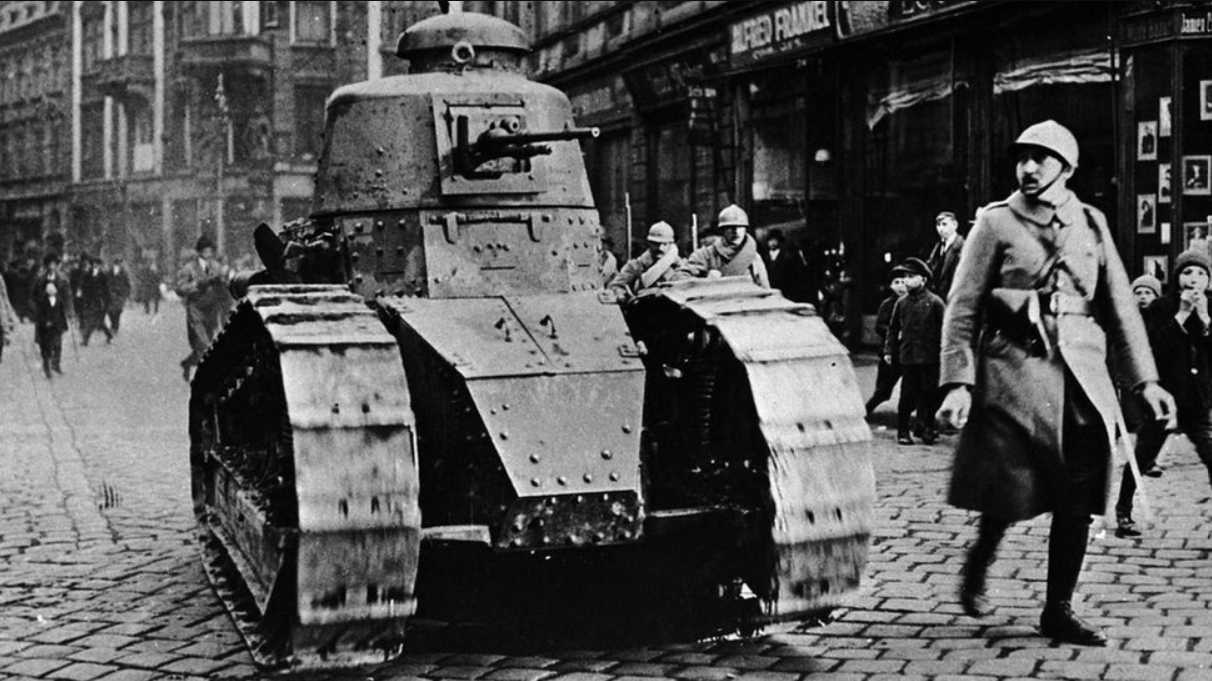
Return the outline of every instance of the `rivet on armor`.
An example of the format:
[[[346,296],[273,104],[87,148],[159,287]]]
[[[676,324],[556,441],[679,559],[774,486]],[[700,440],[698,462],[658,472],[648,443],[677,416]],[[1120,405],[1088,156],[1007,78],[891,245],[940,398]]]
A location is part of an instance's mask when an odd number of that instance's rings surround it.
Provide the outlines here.
[[[557,479],[558,484],[562,485],[566,485],[568,481],[566,477],[564,476],[559,476]]]
[[[380,220],[376,221],[376,227],[377,229],[382,230],[385,228],[385,224],[383,220]]]
[[[533,463],[539,463],[541,457],[537,454],[531,454],[529,458],[529,460]]]
[[[541,481],[537,478],[532,478],[531,481],[531,485],[536,488],[541,486]]]
[[[496,409],[494,408],[492,409],[490,409],[490,414],[495,415],[496,413]]]
[[[506,431],[502,431],[499,435],[500,439],[505,440],[509,439],[508,438],[508,434]]]
[[[583,477],[584,482],[587,483],[591,483],[593,482],[593,478],[592,474],[588,473],[585,473]]]
[[[584,502],[584,496],[582,495],[577,495],[574,500],[575,503],[579,504]]]
[[[384,253],[384,249],[380,247],[377,247],[375,251],[377,256],[381,257]]]
[[[405,228],[407,223],[405,219],[400,219],[397,224],[401,228]]]
[[[609,479],[613,482],[618,482],[620,477],[618,473],[617,472],[613,472],[609,474]]]
[[[340,412],[340,407],[339,403],[334,403],[331,410],[333,414],[339,414]]]
[[[610,460],[613,456],[612,452],[608,449],[603,449],[601,452],[601,457],[606,460]]]
[[[398,256],[403,256],[404,254],[404,250],[405,250],[403,246],[399,246],[398,248],[397,246],[396,252]]]
[[[628,434],[632,432],[632,427],[628,424],[624,424],[622,427],[622,431],[626,434]]]
[[[502,403],[502,410],[507,411],[511,408],[510,407],[508,403],[504,403],[503,405]]]

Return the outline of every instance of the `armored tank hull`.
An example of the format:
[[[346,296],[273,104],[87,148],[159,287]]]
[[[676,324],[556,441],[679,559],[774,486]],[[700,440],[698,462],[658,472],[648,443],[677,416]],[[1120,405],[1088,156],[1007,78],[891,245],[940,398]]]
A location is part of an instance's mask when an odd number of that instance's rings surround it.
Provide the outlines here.
[[[859,584],[871,530],[874,486],[862,400],[846,353],[811,309],[743,279],[695,280],[668,285],[623,308],[602,298],[596,264],[601,232],[575,140],[590,133],[572,128],[568,99],[507,69],[524,44],[517,28],[484,16],[430,18],[406,32],[399,51],[413,62],[414,74],[340,89],[328,101],[328,126],[311,223],[286,230],[287,253],[304,252],[298,278],[317,284],[252,287],[203,361],[192,384],[190,422],[194,501],[212,580],[263,666],[305,668],[377,662],[400,651],[413,616],[456,621],[540,621],[561,614],[588,622],[607,607],[623,618],[654,610],[691,621],[703,613],[725,614],[743,630],[828,609]]]

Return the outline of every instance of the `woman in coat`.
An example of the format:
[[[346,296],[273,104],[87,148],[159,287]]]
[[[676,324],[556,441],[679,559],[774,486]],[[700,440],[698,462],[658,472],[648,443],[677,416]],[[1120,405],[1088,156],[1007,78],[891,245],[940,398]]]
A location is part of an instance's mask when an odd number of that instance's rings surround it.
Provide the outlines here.
[[[1107,368],[1107,349],[1131,386],[1139,392],[1158,417],[1174,415],[1173,400],[1159,386],[1145,331],[1122,263],[1102,213],[1082,203],[1065,185],[1077,166],[1078,146],[1070,132],[1052,120],[1028,128],[1016,141],[1018,192],[986,209],[970,235],[956,275],[944,321],[941,384],[950,388],[939,415],[963,429],[957,446],[949,502],[982,513],[976,541],[969,554],[960,593],[961,605],[970,616],[985,615],[984,591],[986,570],[1009,523],[1052,512],[1046,602],[1040,621],[1041,634],[1056,640],[1085,645],[1104,645],[1106,635],[1072,613],[1071,600],[1085,555],[1090,518],[1105,508],[1118,408],[1116,393]]]

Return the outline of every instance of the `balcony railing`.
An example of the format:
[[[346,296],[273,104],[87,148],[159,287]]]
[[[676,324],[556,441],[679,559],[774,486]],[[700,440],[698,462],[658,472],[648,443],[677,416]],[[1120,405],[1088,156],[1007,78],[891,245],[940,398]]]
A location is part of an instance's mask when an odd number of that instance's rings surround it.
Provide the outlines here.
[[[256,75],[265,75],[271,69],[273,61],[271,45],[269,41],[258,36],[236,35],[220,35],[184,38],[180,43],[182,67],[193,73],[221,70],[242,69]]]
[[[99,61],[85,77],[91,82],[100,93],[118,98],[134,93],[145,96],[150,93],[154,85],[154,61],[152,55],[133,55],[129,54]]]

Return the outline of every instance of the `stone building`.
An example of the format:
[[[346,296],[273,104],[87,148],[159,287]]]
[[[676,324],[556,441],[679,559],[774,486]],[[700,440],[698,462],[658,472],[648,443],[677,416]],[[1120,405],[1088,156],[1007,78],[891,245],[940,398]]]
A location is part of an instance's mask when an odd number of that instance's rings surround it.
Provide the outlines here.
[[[1082,144],[1082,162],[1073,184],[1080,195],[1109,215],[1130,273],[1161,269],[1190,244],[1207,247],[1212,219],[1208,158],[1212,157],[1212,2],[1022,2],[947,0],[787,0],[748,2],[658,2],[492,3],[501,16],[525,14],[534,39],[533,76],[568,91],[581,124],[600,125],[604,134],[585,145],[591,184],[605,225],[622,252],[630,234],[633,249],[649,223],[666,219],[686,243],[694,229],[706,229],[722,206],[737,201],[762,228],[778,227],[806,252],[819,302],[848,342],[860,343],[878,305],[890,266],[908,255],[925,256],[936,240],[933,216],[945,209],[970,219],[979,207],[1010,194],[1014,181],[1009,145],[1025,126],[1052,117],[1072,129]]]

